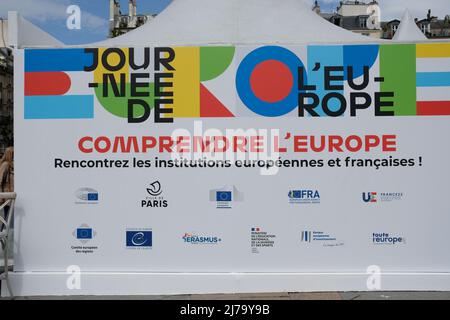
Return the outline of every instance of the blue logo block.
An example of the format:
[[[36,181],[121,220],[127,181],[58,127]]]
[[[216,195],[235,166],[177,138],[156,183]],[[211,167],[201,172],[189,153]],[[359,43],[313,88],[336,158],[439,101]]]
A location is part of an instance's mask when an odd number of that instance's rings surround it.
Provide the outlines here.
[[[293,192],[292,190],[291,197],[295,199],[298,199],[302,198],[302,195],[300,190],[294,190]]]
[[[90,201],[98,201],[98,193],[88,193],[87,196],[87,200]]]
[[[93,237],[93,230],[90,228],[78,228],[76,233],[77,235],[77,239],[82,239],[80,240],[87,239],[92,239]]]
[[[232,201],[232,192],[230,191],[217,191],[216,194],[216,201],[220,202],[221,201],[228,202]]]
[[[126,231],[126,246],[129,247],[152,247],[152,231]]]

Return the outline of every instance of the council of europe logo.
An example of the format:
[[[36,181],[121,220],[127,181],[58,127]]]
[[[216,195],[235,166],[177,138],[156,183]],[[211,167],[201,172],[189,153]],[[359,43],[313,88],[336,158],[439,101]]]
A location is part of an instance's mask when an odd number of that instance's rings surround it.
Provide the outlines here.
[[[136,249],[148,249],[152,248],[152,230],[150,229],[136,229],[132,230],[127,230],[126,233],[126,246],[127,248]]]

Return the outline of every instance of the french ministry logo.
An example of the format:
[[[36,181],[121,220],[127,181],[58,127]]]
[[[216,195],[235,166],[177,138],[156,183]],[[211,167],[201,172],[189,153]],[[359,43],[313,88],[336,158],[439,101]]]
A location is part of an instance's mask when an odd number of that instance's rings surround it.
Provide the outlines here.
[[[268,232],[263,229],[264,228],[258,227],[252,227],[250,231],[251,239],[251,247],[252,253],[258,254],[263,250],[270,249],[274,247],[275,245],[276,235]]]

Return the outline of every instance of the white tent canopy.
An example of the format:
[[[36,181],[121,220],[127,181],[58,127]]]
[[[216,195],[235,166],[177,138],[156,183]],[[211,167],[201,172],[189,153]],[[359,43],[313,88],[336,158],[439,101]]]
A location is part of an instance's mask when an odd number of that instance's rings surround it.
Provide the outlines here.
[[[55,46],[57,47],[64,46],[64,44],[22,17],[16,12],[9,12],[8,15],[8,39],[9,45],[16,48],[31,47],[46,47]]]
[[[194,45],[217,44],[266,44],[270,43],[289,44],[320,43],[354,42],[361,43],[376,42],[377,40],[350,32],[332,24],[322,18],[315,13],[301,0],[173,0],[169,6],[153,20],[141,27],[122,36],[93,44],[93,46],[162,45]]]
[[[303,0],[173,0],[169,7],[146,24],[122,36],[91,44],[86,44],[66,47],[101,47],[169,45],[176,46],[228,44],[234,45],[281,44],[287,45],[292,44],[355,43],[384,43],[388,41],[360,35],[336,26],[317,15]],[[22,17],[16,12],[9,12],[9,44],[17,48],[34,47],[64,47],[64,44]],[[402,27],[397,31],[397,41],[432,41],[425,38],[415,25],[413,19],[409,16],[408,27]],[[447,42],[448,40],[439,39],[438,42]],[[403,32],[410,36],[402,37]],[[413,31],[402,31],[404,29]]]
[[[404,14],[398,29],[393,38],[394,41],[420,41],[427,40],[426,36],[422,33],[416,24],[413,17],[407,9]]]

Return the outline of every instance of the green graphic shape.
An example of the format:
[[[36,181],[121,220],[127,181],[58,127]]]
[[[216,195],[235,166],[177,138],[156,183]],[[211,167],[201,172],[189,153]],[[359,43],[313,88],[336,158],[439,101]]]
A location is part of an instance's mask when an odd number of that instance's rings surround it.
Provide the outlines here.
[[[415,44],[403,44],[399,45],[380,45],[380,76],[385,78],[380,86],[381,92],[394,92],[394,107],[388,107],[382,108],[382,111],[394,111],[396,116],[401,116],[416,115],[417,111],[416,102],[416,48]],[[386,98],[382,101],[391,101],[393,98]]]
[[[200,47],[200,81],[206,81],[214,79],[223,74],[230,65],[233,59],[235,52],[235,47],[225,46],[220,46],[216,47]]]
[[[128,118],[128,100],[131,99],[144,100],[150,107],[152,110],[154,107],[154,103],[155,97],[153,96],[154,90],[154,84],[150,82],[149,89],[145,88],[139,88],[137,92],[150,92],[150,97],[131,97],[131,84],[127,82],[125,90],[126,94],[124,97],[116,97],[114,96],[111,84],[108,85],[108,89],[109,97],[103,97],[103,84],[100,84],[95,90],[96,96],[99,102],[103,107],[107,111],[116,116],[123,118]],[[143,108],[139,105],[135,105],[133,117],[140,117],[144,114]]]

